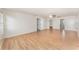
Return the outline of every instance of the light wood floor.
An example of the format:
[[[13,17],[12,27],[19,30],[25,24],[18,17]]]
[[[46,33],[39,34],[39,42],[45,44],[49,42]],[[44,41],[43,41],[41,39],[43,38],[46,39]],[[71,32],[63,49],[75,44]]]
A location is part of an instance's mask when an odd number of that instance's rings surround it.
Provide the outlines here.
[[[5,49],[14,50],[52,50],[50,49],[55,50],[66,50],[64,49],[68,50],[71,49],[69,50],[78,49],[79,49],[79,40],[77,36],[77,33],[73,31],[66,31],[66,32],[65,36],[62,36],[62,33],[58,30],[42,30],[44,31],[36,32],[32,33],[18,36],[11,38],[5,39],[2,45],[2,49],[7,50]]]

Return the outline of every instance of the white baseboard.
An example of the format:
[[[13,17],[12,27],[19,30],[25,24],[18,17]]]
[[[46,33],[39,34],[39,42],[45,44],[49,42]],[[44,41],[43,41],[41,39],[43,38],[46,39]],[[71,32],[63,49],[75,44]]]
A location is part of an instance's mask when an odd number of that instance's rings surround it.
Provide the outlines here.
[[[35,32],[37,31],[32,31],[34,32],[26,33],[22,33],[11,35],[7,36],[7,35],[3,38],[9,38],[21,35],[28,34]]]
[[[38,31],[34,31],[29,33],[24,32],[26,33],[22,33],[11,35],[7,35],[3,38],[9,38],[21,35],[28,34],[35,32],[36,32]],[[56,29],[61,30],[58,28],[53,28]],[[40,30],[44,30],[46,29],[42,29]],[[73,31],[75,30],[71,30],[69,31]],[[47,29],[49,29],[48,27]],[[66,28],[65,30],[67,30]],[[2,39],[1,37],[0,39]]]

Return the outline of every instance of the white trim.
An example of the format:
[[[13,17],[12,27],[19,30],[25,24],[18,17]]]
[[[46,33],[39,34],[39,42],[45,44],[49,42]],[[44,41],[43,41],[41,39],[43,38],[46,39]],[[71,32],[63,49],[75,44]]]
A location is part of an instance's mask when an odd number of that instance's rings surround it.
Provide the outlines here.
[[[33,32],[27,33],[22,33],[11,35],[7,36],[9,35],[5,35],[4,39],[5,38],[9,38],[22,35],[26,34],[27,35],[34,32],[37,32],[38,31],[33,31]]]

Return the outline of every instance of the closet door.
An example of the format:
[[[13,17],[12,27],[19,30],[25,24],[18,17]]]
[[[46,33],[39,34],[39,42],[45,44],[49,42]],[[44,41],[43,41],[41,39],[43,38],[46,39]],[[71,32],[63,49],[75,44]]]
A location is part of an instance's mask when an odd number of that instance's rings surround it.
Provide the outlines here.
[[[4,31],[3,33],[4,30],[3,29],[3,17],[0,13],[0,39],[4,39],[3,38]]]

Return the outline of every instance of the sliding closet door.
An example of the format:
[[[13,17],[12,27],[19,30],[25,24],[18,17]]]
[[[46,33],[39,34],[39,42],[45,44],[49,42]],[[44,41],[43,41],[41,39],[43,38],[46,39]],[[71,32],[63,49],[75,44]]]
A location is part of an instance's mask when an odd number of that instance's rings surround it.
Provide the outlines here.
[[[3,17],[1,13],[0,15],[0,39],[4,39],[3,38],[4,31],[3,33],[4,29],[2,28],[4,28],[3,23]]]

